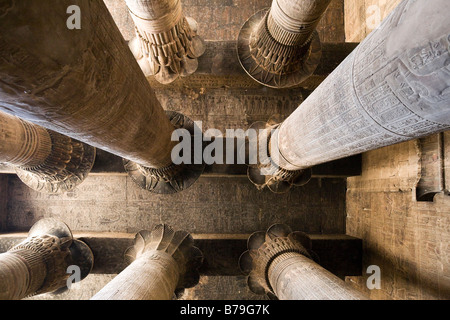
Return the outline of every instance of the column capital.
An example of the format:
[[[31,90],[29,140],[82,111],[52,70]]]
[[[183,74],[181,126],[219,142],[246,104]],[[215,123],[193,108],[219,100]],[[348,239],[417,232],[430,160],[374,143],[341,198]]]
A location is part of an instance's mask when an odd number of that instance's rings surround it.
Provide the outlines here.
[[[180,294],[184,289],[193,287],[198,283],[200,275],[198,270],[203,262],[203,254],[198,248],[194,246],[194,241],[192,236],[186,231],[176,231],[171,227],[165,224],[161,224],[156,226],[151,230],[142,230],[136,234],[133,246],[127,249],[124,256],[126,261],[130,264],[143,256],[148,257],[149,253],[155,259],[172,259],[176,265],[179,273],[178,282],[176,285],[175,294]]]
[[[197,58],[204,54],[205,48],[203,40],[197,34],[198,25],[196,21],[191,18],[187,18],[183,15],[181,0],[166,0],[152,1],[143,3],[135,0],[127,0],[126,2],[131,16],[135,24],[136,38],[130,42],[130,48],[146,76],[155,76],[156,80],[163,84],[168,84],[174,81],[179,77],[188,76],[196,71],[198,67],[198,63]]]
[[[258,82],[266,86],[274,88],[286,88],[295,87],[312,75],[319,63],[322,55],[320,37],[315,29],[331,0],[321,1],[309,0],[307,4],[300,4],[296,2],[283,3],[283,8],[277,0],[273,0],[271,8],[259,11],[248,20],[241,29],[238,39],[238,54],[241,65],[248,75]]]
[[[450,21],[444,13],[448,7],[448,1],[440,0],[433,5],[433,13],[427,9],[431,6],[425,2],[412,0],[401,2],[383,22],[321,83],[281,125],[274,141],[277,149],[271,150],[271,156],[283,159],[282,168],[290,170],[300,170],[383,147],[423,137],[450,129],[450,79],[446,62],[450,59],[450,40],[448,32],[450,28]],[[425,29],[420,27],[432,20],[438,27]]]
[[[56,14],[67,10],[63,2],[51,3],[31,3],[18,2],[1,17],[0,26],[5,30],[0,37],[2,46],[0,76],[4,80],[0,84],[0,89],[4,102],[0,109],[47,128],[121,157],[126,158],[146,166],[159,168],[171,164],[171,151],[175,144],[171,140],[171,135],[174,130],[154,92],[140,69],[103,1],[80,1],[78,4],[82,12],[90,12],[83,16],[84,27],[75,33],[67,28],[65,21],[66,17]],[[29,23],[29,27],[24,31],[18,18]],[[14,90],[19,85],[22,90]],[[16,67],[19,62],[22,68]],[[35,39],[32,43],[27,39]]]
[[[265,122],[260,121],[252,124],[249,128],[258,132],[257,141],[249,141],[249,143],[257,143],[258,153],[256,163],[248,166],[247,175],[250,181],[260,190],[267,188],[273,192],[280,194],[288,192],[292,187],[305,185],[310,181],[312,174],[311,168],[300,169],[296,170],[289,170],[285,168],[286,161],[278,151],[277,139],[280,125],[277,120],[272,118]]]
[[[40,126],[7,113],[0,112],[0,161],[9,164],[14,167],[19,178],[28,186],[36,191],[55,194],[70,191],[83,182],[93,167],[96,152],[95,148],[66,136]]]
[[[91,170],[94,164],[97,150],[93,147],[51,130],[45,129],[50,137],[51,141],[51,151],[47,158],[39,165],[31,166],[16,166],[15,169],[18,176],[25,184],[36,191],[53,194],[66,192],[70,191],[83,182]]]
[[[84,242],[74,239],[68,225],[56,219],[42,219],[32,226],[26,239],[0,256],[0,273],[4,282],[0,287],[0,298],[5,299],[21,299],[29,296],[56,291],[60,289],[65,289],[70,275],[67,271],[69,266],[78,266],[80,273],[80,280],[84,279],[92,270],[94,258],[91,250]]]
[[[155,168],[147,167],[126,159],[123,160],[125,170],[135,183],[139,185],[141,188],[154,193],[163,194],[170,194],[183,191],[195,183],[203,172],[206,165],[203,161],[199,164],[195,163],[196,153],[195,144],[195,140],[203,141],[203,135],[201,129],[188,117],[180,113],[173,111],[166,111],[166,114],[176,131],[178,129],[186,130],[191,136],[191,150],[191,163],[182,163],[178,165],[172,163],[167,166],[160,168]],[[201,151],[203,150],[203,142],[201,142],[202,146]]]
[[[265,294],[272,298],[276,298],[275,294],[269,280],[269,269],[276,258],[286,253],[294,253],[302,255],[312,259],[318,259],[316,255],[311,249],[311,242],[308,236],[302,232],[293,232],[289,226],[282,224],[274,224],[265,232],[261,231],[253,233],[248,240],[248,250],[243,253],[239,260],[239,265],[242,272],[248,276],[247,282],[251,291],[257,294]]]

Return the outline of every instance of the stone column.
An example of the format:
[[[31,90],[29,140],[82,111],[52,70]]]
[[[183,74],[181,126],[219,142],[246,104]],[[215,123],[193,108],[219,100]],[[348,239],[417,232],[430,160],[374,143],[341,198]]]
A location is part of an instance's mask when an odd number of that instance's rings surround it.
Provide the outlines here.
[[[255,80],[264,85],[275,88],[284,88],[297,86],[313,74],[321,59],[321,44],[316,28],[328,6],[331,0],[273,0],[271,8],[260,11],[250,18],[244,25],[240,32],[238,40],[238,53],[240,62],[245,71]]]
[[[53,292],[67,286],[67,280],[72,272],[68,272],[68,266],[75,266],[79,268],[80,281],[89,274],[93,266],[93,256],[91,251],[85,243],[74,239],[68,226],[58,220],[50,219],[44,219],[37,222],[30,230],[27,239],[12,248],[7,252],[0,255],[0,300],[17,300],[39,294]]]
[[[135,0],[125,0],[131,16],[135,24],[136,38],[130,42],[130,47],[146,76],[150,76],[154,75],[156,80],[163,84],[167,84],[173,82],[180,76],[187,76],[195,72],[198,67],[198,63],[197,58],[204,54],[205,48],[202,40],[197,34],[197,22],[191,18],[186,18],[183,14],[181,0],[149,0],[145,1]]]
[[[169,300],[187,288],[193,287],[198,283],[199,277],[198,269],[203,261],[202,251],[193,246],[193,237],[185,231],[175,231],[167,225],[158,225],[151,231],[141,231],[136,236],[134,246],[129,248],[125,254],[125,258],[131,264],[94,296],[91,300]]]
[[[48,193],[61,193],[73,190],[78,185],[86,178],[92,167],[95,159],[95,148],[50,130],[41,127],[0,111],[0,163],[6,163],[14,167],[19,178],[28,186],[36,191]]]
[[[364,295],[322,267],[314,261],[315,255],[311,250],[309,237],[301,232],[294,232],[286,225],[277,224],[269,228],[267,232],[257,232],[251,235],[248,241],[248,250],[241,255],[239,263],[242,271],[248,275],[248,285],[252,292],[259,294],[266,294],[271,298],[283,300],[355,300],[368,299]]]
[[[268,125],[267,131],[261,138],[269,137],[260,143],[268,148],[268,154],[272,161],[274,175],[279,177],[276,170],[293,174],[319,164],[372,150],[450,129],[450,71],[449,67],[450,55],[450,21],[445,13],[450,9],[450,4],[447,0],[419,1],[411,1],[405,0],[384,20],[379,28],[371,33],[343,63],[281,124]],[[262,181],[260,168],[252,170],[253,179]]]
[[[190,121],[182,115],[167,116],[129,49],[103,1],[77,0],[62,0],[55,2],[20,1],[6,1],[0,8],[0,79],[0,109],[6,112],[127,159],[126,167],[141,186],[151,191],[162,193],[177,192],[190,186],[202,172],[203,166],[174,166],[172,159],[172,149],[178,143],[171,139],[177,124],[181,126]],[[80,21],[80,29],[73,29],[70,22],[78,16],[65,13],[77,5]]]

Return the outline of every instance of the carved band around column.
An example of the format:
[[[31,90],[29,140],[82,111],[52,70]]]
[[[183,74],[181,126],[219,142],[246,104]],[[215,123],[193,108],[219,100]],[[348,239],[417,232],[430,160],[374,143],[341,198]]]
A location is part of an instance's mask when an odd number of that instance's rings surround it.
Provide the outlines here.
[[[134,0],[128,0],[127,3],[131,15],[135,23],[136,38],[130,42],[130,47],[142,69],[146,76],[155,76],[155,79],[161,83],[168,84],[174,81],[180,76],[187,76],[195,72],[198,67],[198,63],[197,58],[204,54],[205,49],[203,41],[197,34],[197,23],[191,18],[185,18],[182,12],[181,1],[163,0],[168,4],[152,4],[148,3],[142,6],[137,6]],[[138,9],[141,12],[133,12]]]
[[[450,129],[450,82],[448,62],[450,58],[450,22],[444,14],[424,14],[429,6],[426,2],[416,1],[402,1],[390,15],[325,79],[279,127],[279,132],[273,137],[279,158],[285,163],[279,165],[287,170],[299,170],[398,143],[427,136]],[[422,26],[430,19],[434,19],[440,27],[423,30]],[[443,0],[435,2],[439,12],[446,12],[447,1]]]
[[[57,133],[50,130],[46,130],[51,139],[51,152],[42,164],[34,166],[16,166],[16,172],[19,178],[27,185],[36,191],[48,193],[62,193],[70,191],[83,182],[93,167],[96,152],[95,148],[66,136]]]
[[[0,112],[0,161],[14,166],[17,174],[24,183],[36,191],[50,193],[60,193],[71,191],[85,179],[94,164],[95,156],[95,148],[74,140],[67,136],[54,132],[12,115]]]
[[[272,225],[266,232],[256,232],[252,234],[248,240],[248,250],[243,253],[239,260],[239,264],[240,268],[244,274],[248,275],[248,284],[251,291],[257,294],[265,294],[272,298],[276,297],[269,279],[269,271],[275,259],[287,253],[294,253],[303,255],[311,259],[317,259],[315,253],[311,251],[311,244],[307,235],[301,232],[293,232],[288,226],[281,224]]]
[[[20,149],[13,155],[7,156],[5,153],[1,156],[11,165],[16,166],[31,167],[41,165],[48,157],[51,152],[52,146],[52,141],[50,135],[46,129],[35,125],[31,123],[4,113],[0,113],[2,130],[6,137],[1,142],[5,144],[3,152],[8,153],[6,149],[6,145],[10,144],[9,149],[10,150],[15,147]],[[19,134],[22,138],[22,141],[17,141]],[[20,131],[16,129],[20,127]]]
[[[194,287],[199,281],[200,275],[198,270],[202,264],[203,260],[203,254],[198,248],[194,246],[194,241],[191,235],[185,231],[174,231],[173,228],[165,224],[155,226],[151,231],[144,230],[136,234],[134,246],[130,247],[125,254],[126,260],[130,263],[141,257],[144,253],[152,252],[158,255],[163,254],[173,258],[176,264],[179,275],[175,291],[176,294],[181,294],[184,289]]]
[[[272,145],[271,140],[273,133],[277,131],[278,124],[273,125],[270,119],[267,123],[261,122],[257,122],[251,125],[250,128],[258,130],[259,134],[257,138],[258,154],[257,163],[254,165],[249,165],[247,171],[247,175],[250,181],[260,190],[267,188],[273,192],[279,194],[288,192],[293,187],[306,185],[310,181],[312,174],[312,170],[309,168],[301,170],[287,170],[280,166],[277,158],[272,157],[272,155],[278,156],[277,152],[273,153],[271,149]]]
[[[66,282],[70,274],[66,271],[71,264],[80,268],[80,280],[84,279],[90,272],[93,266],[93,255],[90,249],[85,243],[74,239],[70,230],[66,224],[54,219],[44,219],[37,222],[30,230],[27,239],[12,248],[7,252],[0,255],[0,276],[4,282],[0,284],[0,299],[15,300],[43,293],[52,292],[66,287]]]
[[[322,14],[312,16],[312,21],[302,21],[288,15],[278,6],[278,1],[274,0],[271,8],[260,11],[250,18],[241,29],[238,40],[238,54],[241,65],[248,74],[256,81],[266,86],[276,88],[284,88],[295,87],[312,75],[321,60],[321,47],[320,40],[315,28]],[[322,9],[324,12],[328,4],[326,2]],[[306,17],[309,12],[305,12]]]
[[[361,292],[319,265],[317,255],[313,252],[311,238],[302,232],[293,232],[288,226],[281,224],[272,225],[266,232],[254,232],[248,240],[248,250],[241,255],[239,262],[242,271],[248,275],[248,284],[251,291],[258,294],[265,294],[270,298],[284,300],[355,300],[368,299]]]

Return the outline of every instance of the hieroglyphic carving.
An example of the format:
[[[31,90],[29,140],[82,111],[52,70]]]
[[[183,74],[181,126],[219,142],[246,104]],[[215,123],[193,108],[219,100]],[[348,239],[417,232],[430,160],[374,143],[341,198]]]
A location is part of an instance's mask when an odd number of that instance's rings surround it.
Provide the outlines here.
[[[199,60],[199,67],[195,74],[188,77],[181,78],[174,82],[169,87],[160,83],[153,77],[147,77],[149,82],[158,92],[163,91],[169,88],[182,90],[187,87],[191,88],[207,90],[225,88],[238,89],[250,88],[252,89],[263,88],[259,83],[250,78],[240,65],[237,55],[236,43],[231,41],[222,42],[212,41],[205,42],[206,49],[205,53]],[[310,90],[316,88],[334,69],[357,45],[353,43],[322,43],[322,54],[321,61],[313,75],[300,84],[301,87]]]
[[[80,2],[81,11],[89,12],[84,23],[90,27],[80,29],[74,36],[67,34],[66,25],[59,23],[60,15],[51,15],[50,12],[61,12],[61,4],[53,5],[48,4],[38,5],[32,11],[28,4],[19,3],[0,20],[0,25],[10,31],[0,34],[1,75],[0,90],[2,94],[1,108],[21,117],[41,124],[45,127],[92,145],[146,167],[163,171],[172,165],[171,153],[177,142],[170,140],[175,129],[170,122],[155,95],[124,42],[103,2]],[[24,19],[33,22],[33,27],[27,28],[28,36],[15,36],[21,26],[17,24],[17,17],[23,10],[30,16]],[[162,21],[144,21],[166,26],[165,22],[177,22],[180,15],[179,1],[170,1],[178,10],[162,17]],[[28,42],[29,38],[37,39],[36,43],[53,43],[49,38],[61,40],[53,47],[37,48]],[[47,15],[55,18],[54,27],[48,31],[41,20]],[[164,13],[167,8],[162,1],[153,1],[153,9],[158,8],[158,13]]]
[[[431,34],[428,41],[410,48],[399,48],[395,53],[387,43],[410,17],[414,6],[406,0],[383,23],[379,30],[374,31],[305,101],[281,126],[278,143],[280,151],[285,161],[282,165],[287,169],[299,169],[414,138],[450,128],[450,112],[448,108],[450,97],[447,90],[450,86],[448,63],[449,53],[448,34]]]
[[[173,128],[129,50],[107,9],[102,1],[79,3],[82,12],[89,12],[84,23],[87,27],[75,32],[66,28],[64,17],[49,12],[65,12],[67,6],[59,2],[55,4],[39,3],[26,4],[18,2],[0,21],[2,28],[6,31],[0,35],[0,42],[2,61],[0,90],[2,94],[1,109],[83,142],[150,167],[162,167],[170,164],[171,147],[175,146],[170,139]],[[17,36],[17,32],[24,31],[17,24],[17,16],[25,12],[30,16],[22,18],[34,24],[26,30],[28,36]],[[35,39],[34,44],[26,40],[31,38]],[[49,17],[53,17],[56,21],[48,22]],[[49,23],[54,26],[48,30]],[[45,46],[49,43],[53,44],[49,47]],[[59,40],[55,42],[49,38]]]
[[[303,101],[303,94],[305,93],[300,90],[288,89],[282,90],[266,89],[262,92],[257,89],[237,89],[233,88],[207,89],[203,91],[200,89],[184,88],[179,90],[171,87],[157,92],[157,96],[165,110],[170,110],[181,112],[195,121],[202,121],[202,127],[203,131],[213,128],[217,129],[224,133],[229,129],[240,129],[247,130],[250,124],[256,121],[265,121],[274,115],[279,115],[284,119],[294,111],[297,105]]]

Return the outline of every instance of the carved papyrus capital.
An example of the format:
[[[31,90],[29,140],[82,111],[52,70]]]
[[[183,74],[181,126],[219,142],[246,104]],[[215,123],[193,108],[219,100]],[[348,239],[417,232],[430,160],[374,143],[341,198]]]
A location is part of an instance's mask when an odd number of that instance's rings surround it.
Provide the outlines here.
[[[36,191],[48,193],[62,193],[70,191],[83,182],[91,170],[95,160],[96,151],[94,147],[88,145],[50,130],[46,130],[51,140],[51,149],[50,153],[42,163],[33,166],[25,165],[15,167],[18,176],[25,184]]]
[[[196,150],[194,150],[195,145],[194,140],[197,139],[202,141],[202,131],[191,119],[177,112],[171,111],[165,111],[172,125],[177,129],[185,130],[189,133],[191,141],[191,159],[190,163],[182,163],[178,165],[172,163],[166,166],[159,168],[153,168],[147,167],[126,159],[122,160],[126,171],[131,178],[136,183],[142,188],[151,192],[161,194],[170,194],[180,192],[190,187],[200,176],[203,172],[205,167],[205,163],[196,164],[195,157]]]
[[[306,185],[310,180],[312,173],[312,169],[294,170],[287,170],[282,167],[284,159],[280,159],[278,152],[274,152],[277,147],[273,142],[272,137],[277,135],[279,124],[271,118],[268,122],[255,122],[249,127],[259,132],[256,143],[258,151],[257,156],[256,163],[248,166],[247,175],[250,181],[260,190],[267,188],[273,192],[279,194],[288,192],[293,187]]]
[[[52,292],[65,287],[69,275],[67,271],[69,266],[77,266],[80,270],[80,280],[84,279],[92,269],[93,263],[93,256],[91,251],[85,243],[74,239],[70,230],[64,223],[53,219],[42,219],[31,228],[27,239],[12,248],[7,252],[0,255],[0,277],[2,281],[0,285],[0,299],[15,300],[43,293]]]
[[[319,37],[315,29],[330,1],[311,0],[305,1],[293,1],[273,0],[272,7],[258,12],[247,21],[241,30],[238,41],[238,51],[240,63],[246,72],[255,80],[269,87],[280,88],[295,87],[312,75],[320,61],[321,55],[321,46]]]
[[[265,232],[256,232],[251,235],[248,241],[248,250],[241,255],[239,262],[242,271],[248,275],[248,284],[251,291],[258,294],[265,294],[270,298],[284,300],[358,300],[367,299],[367,297],[347,283],[318,264],[318,256],[311,250],[312,242],[308,235],[301,232],[293,232],[288,226],[281,224],[275,224]]]
[[[311,259],[311,256],[317,257],[311,250],[311,243],[309,237],[305,234],[301,232],[293,232],[288,226],[281,224],[272,225],[266,232],[256,232],[252,234],[248,240],[248,250],[243,253],[238,261],[241,269],[244,274],[248,275],[248,284],[251,291],[257,294],[266,294],[272,298],[276,297],[269,279],[269,269],[277,258],[287,253],[293,253],[300,254]]]
[[[175,231],[169,226],[162,224],[154,227],[152,231],[144,230],[136,234],[134,245],[126,250],[125,259],[129,264],[126,268],[92,298],[92,300],[170,300],[187,288],[195,286],[199,280],[199,274],[198,269],[202,263],[203,256],[200,250],[193,245],[193,237],[185,231]]]
[[[60,193],[72,190],[84,180],[92,168],[95,158],[95,148],[77,141],[69,137],[44,128],[9,114],[0,112],[0,161],[8,164],[14,167],[18,176],[23,182],[36,191],[50,193]]]
[[[203,261],[203,254],[198,248],[194,246],[194,241],[191,235],[185,231],[174,231],[173,228],[165,224],[161,224],[154,227],[152,231],[144,230],[136,234],[134,246],[130,247],[125,254],[126,260],[130,263],[150,252],[154,255],[164,257],[168,256],[172,258],[177,268],[179,275],[175,291],[176,293],[180,292],[186,288],[194,287],[199,281],[199,273],[198,269],[201,265]]]
[[[198,67],[198,63],[197,58],[201,56],[205,50],[203,41],[197,34],[197,23],[191,18],[186,18],[183,14],[182,9],[181,0],[170,0],[146,1],[126,0],[127,6],[135,24],[136,38],[130,42],[130,47],[142,69],[146,76],[155,76],[155,79],[161,83],[168,84],[174,81],[180,76],[187,76],[195,72]]]

